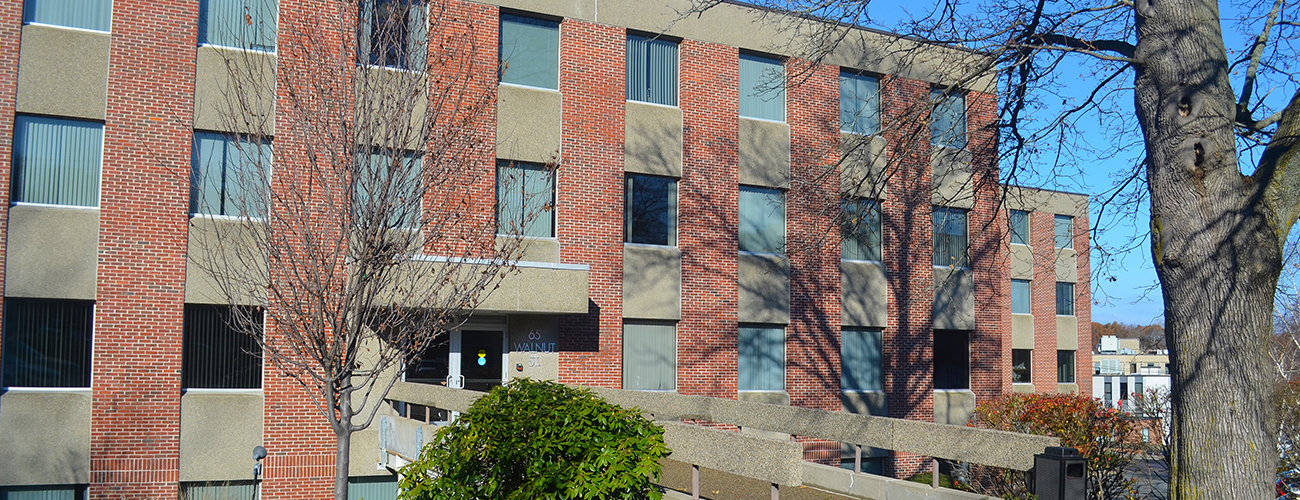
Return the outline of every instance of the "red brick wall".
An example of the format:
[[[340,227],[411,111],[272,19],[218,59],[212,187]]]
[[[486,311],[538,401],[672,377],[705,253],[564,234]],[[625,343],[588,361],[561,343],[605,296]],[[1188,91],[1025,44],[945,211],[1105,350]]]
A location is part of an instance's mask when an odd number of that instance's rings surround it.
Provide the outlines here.
[[[1090,219],[1085,210],[1085,216],[1074,218],[1074,239],[1073,244],[1078,256],[1077,264],[1078,274],[1075,290],[1075,312],[1078,323],[1078,349],[1076,353],[1076,381],[1081,395],[1088,396],[1092,395],[1092,365],[1091,308],[1090,235]]]
[[[1029,213],[1029,242],[1033,252],[1033,279],[1031,283],[1031,309],[1034,319],[1034,349],[1031,355],[1032,370],[1031,381],[1034,385],[1036,392],[1057,392],[1057,352],[1055,288],[1056,284],[1055,265],[1054,214],[1046,212],[1034,211]]]
[[[92,371],[91,498],[176,498],[178,481],[180,377],[188,197],[197,7],[195,3],[118,0],[113,3],[113,30],[109,58],[108,93],[104,140],[97,291]]]
[[[1009,286],[1005,264],[1007,248],[1005,212],[1000,210],[1002,202],[997,163],[996,96],[987,93],[971,92],[966,95],[968,130],[968,149],[973,155],[973,174],[974,208],[970,211],[968,222],[972,271],[974,275],[975,328],[970,337],[970,381],[977,403],[990,400],[1010,390],[1010,309]]]

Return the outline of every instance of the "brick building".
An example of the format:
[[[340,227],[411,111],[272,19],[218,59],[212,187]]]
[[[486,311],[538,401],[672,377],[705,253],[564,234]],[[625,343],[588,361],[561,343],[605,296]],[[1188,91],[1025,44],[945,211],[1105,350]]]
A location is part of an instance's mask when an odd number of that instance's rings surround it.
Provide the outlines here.
[[[726,3],[698,17],[679,19],[674,7],[619,0],[449,2],[456,15],[441,19],[473,29],[484,57],[508,63],[492,79],[495,157],[482,159],[484,172],[513,171],[551,199],[537,206],[518,274],[489,297],[441,350],[430,351],[431,370],[406,376],[480,389],[519,375],[585,384],[771,402],[962,425],[978,402],[1012,390],[1090,394],[1089,286],[1087,197],[997,184],[994,77],[957,78],[975,54],[853,28],[841,46],[816,63],[789,58],[792,33],[746,6]],[[58,498],[164,497],[250,487],[253,446],[270,449],[262,492],[272,498],[323,498],[332,486],[335,439],[299,386],[248,356],[237,338],[206,352],[193,346],[224,334],[212,280],[188,260],[210,225],[240,223],[192,194],[207,189],[191,171],[233,132],[211,107],[221,96],[230,52],[277,58],[276,27],[319,17],[327,2],[316,0],[255,1],[29,0],[0,5],[0,162],[1,203],[3,316],[0,404],[0,492]],[[391,490],[392,472],[375,467],[376,429],[354,436],[351,468],[356,490]],[[872,449],[867,462],[878,472],[907,476],[923,458]],[[805,442],[808,460],[838,461],[839,443]],[[409,39],[427,31],[427,16],[411,15]],[[420,75],[419,67],[380,59],[378,63]],[[485,200],[503,221],[506,202]]]

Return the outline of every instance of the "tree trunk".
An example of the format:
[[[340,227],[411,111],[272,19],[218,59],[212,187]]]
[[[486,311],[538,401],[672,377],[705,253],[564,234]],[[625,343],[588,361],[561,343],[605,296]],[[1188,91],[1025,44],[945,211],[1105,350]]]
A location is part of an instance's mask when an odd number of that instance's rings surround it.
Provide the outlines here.
[[[350,445],[351,431],[345,431],[337,435],[336,458],[336,471],[335,500],[347,500],[348,496],[348,480],[350,464]]]
[[[1273,386],[1266,348],[1270,336],[1273,295],[1281,266],[1282,231],[1264,193],[1269,180],[1253,180],[1239,171],[1233,123],[1235,104],[1215,0],[1137,0],[1136,109],[1146,142],[1152,222],[1152,251],[1164,298],[1167,339],[1171,358],[1173,430],[1171,496],[1175,499],[1271,499],[1276,430],[1270,396]]]

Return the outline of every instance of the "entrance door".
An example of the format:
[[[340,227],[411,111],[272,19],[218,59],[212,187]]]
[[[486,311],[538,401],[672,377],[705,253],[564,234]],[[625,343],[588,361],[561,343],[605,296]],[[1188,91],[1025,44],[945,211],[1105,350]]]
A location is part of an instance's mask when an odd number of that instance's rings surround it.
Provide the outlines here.
[[[452,363],[459,364],[460,388],[482,392],[486,392],[497,386],[501,385],[506,375],[505,332],[494,330],[462,330],[453,333],[452,351],[459,354],[459,363]],[[455,336],[459,336],[459,342],[455,342]]]

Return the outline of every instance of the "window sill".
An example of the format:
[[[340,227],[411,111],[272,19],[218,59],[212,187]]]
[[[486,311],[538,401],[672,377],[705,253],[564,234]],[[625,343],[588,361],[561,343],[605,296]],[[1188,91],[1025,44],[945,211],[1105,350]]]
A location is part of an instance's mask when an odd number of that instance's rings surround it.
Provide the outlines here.
[[[8,393],[23,394],[37,394],[41,393],[66,394],[80,394],[91,395],[92,388],[88,387],[4,387],[0,389],[0,394]]]
[[[842,134],[848,134],[863,138],[878,137],[884,137],[878,132],[876,132],[865,134],[849,130],[840,129],[839,132]]]
[[[884,264],[883,260],[875,259],[858,259],[842,258],[841,262],[854,263],[871,264],[882,265]]]
[[[533,86],[529,85],[519,84],[504,82],[500,82],[497,84],[501,87],[513,87],[515,88],[533,90],[560,93],[559,88],[553,88]]]
[[[642,101],[630,99],[627,99],[626,102],[649,106],[658,107],[668,109],[680,110],[681,108],[677,105],[669,105],[657,103],[646,101]]]
[[[970,271],[972,267],[966,266],[962,266],[940,265],[933,265],[933,269],[947,269],[965,271]]]
[[[784,259],[788,258],[787,254],[779,252],[765,252],[759,251],[739,250],[738,253],[739,255],[743,255],[763,257],[779,257]]]
[[[677,245],[673,244],[674,245],[660,244],[645,243],[627,242],[626,241],[622,243],[624,246],[639,247],[653,249],[678,249]]]
[[[402,73],[414,75],[427,75],[427,72],[399,67],[394,66],[380,65],[359,62],[358,66],[363,68],[383,70],[389,71],[397,73]]]
[[[265,217],[250,217],[215,214],[191,213],[189,215],[191,219],[202,219],[218,221],[241,222],[250,222],[265,223],[268,219]]]
[[[100,30],[68,26],[58,25],[36,22],[24,22],[23,26],[33,26],[50,28],[63,29],[98,34],[111,35],[111,26],[109,31]]]
[[[199,43],[196,48],[209,48],[213,49],[240,52],[273,55],[277,53],[275,49],[263,49],[239,47],[208,43]]]
[[[1021,246],[1030,247],[1030,245],[1023,243],[1018,243],[1013,242],[1009,243],[1012,245],[1016,245]]]
[[[67,205],[57,204],[52,204],[28,202],[11,202],[9,206],[24,206],[50,208],[68,209],[83,210],[93,210],[98,211],[101,207],[95,206]]]
[[[933,389],[933,392],[938,393],[968,393],[973,394],[973,390],[968,388],[964,388],[960,389]]]
[[[847,394],[885,394],[885,391],[883,389],[877,390],[851,389],[841,389],[840,393]]]
[[[259,396],[263,394],[263,389],[259,388],[222,389],[218,388],[188,388],[181,391],[182,395],[189,394],[201,395],[205,394],[222,395],[257,395]]]
[[[742,114],[738,114],[739,118],[761,122],[783,124],[787,124],[786,119],[776,120],[756,117],[748,116]]]

